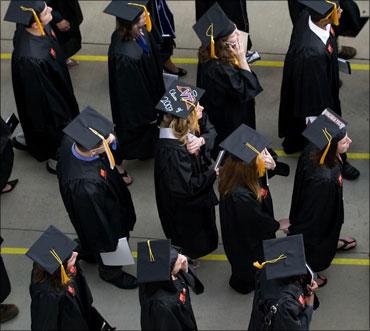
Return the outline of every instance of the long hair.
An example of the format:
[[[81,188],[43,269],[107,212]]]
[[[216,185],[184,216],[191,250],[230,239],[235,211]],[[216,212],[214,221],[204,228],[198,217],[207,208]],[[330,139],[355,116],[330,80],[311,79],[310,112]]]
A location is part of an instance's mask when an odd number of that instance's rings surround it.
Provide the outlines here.
[[[53,289],[57,290],[58,291],[62,290],[66,285],[62,285],[61,278],[60,273],[61,275],[60,266],[53,274],[49,274],[44,268],[42,268],[39,264],[35,263],[34,266],[32,273],[32,283],[43,283],[49,281]],[[65,269],[67,270],[67,261],[63,263]]]
[[[171,128],[174,135],[184,146],[187,142],[187,133],[196,133],[199,129],[198,125],[198,121],[195,110],[193,110],[189,117],[186,119],[181,118],[166,114],[164,116],[160,126],[166,128]]]
[[[258,178],[258,174],[256,162],[256,158],[247,164],[244,162],[236,158],[229,155],[226,159],[224,165],[220,168],[219,181],[219,189],[220,195],[224,197],[233,192],[236,188],[238,186],[246,187],[254,193],[258,201],[261,201],[260,186]]]
[[[133,39],[134,37],[132,30],[134,24],[136,24],[140,19],[140,15],[134,22],[130,23],[128,23],[124,21],[119,18],[117,18],[116,23],[116,29],[121,40],[124,41],[129,41]]]
[[[218,38],[215,42],[215,53],[217,57],[219,62],[223,64],[227,64],[236,65],[235,58],[225,43],[227,40],[228,36],[222,38]],[[206,47],[201,46],[199,49],[198,54],[200,64],[201,63],[205,63],[211,60],[210,53],[210,46]]]
[[[337,151],[339,139],[333,138],[327,154],[324,160],[324,165],[330,169],[334,168],[338,162],[337,155]],[[316,147],[311,153],[310,157],[315,163],[315,164],[319,165],[320,160],[324,150],[320,150]]]

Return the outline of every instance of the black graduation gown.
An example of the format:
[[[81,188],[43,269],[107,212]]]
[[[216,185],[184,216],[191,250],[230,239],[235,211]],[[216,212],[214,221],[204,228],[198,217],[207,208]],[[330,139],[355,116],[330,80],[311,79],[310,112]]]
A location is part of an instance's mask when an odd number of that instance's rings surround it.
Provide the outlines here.
[[[290,214],[290,221],[291,225],[289,229],[291,235],[302,233],[304,238],[306,256],[306,260],[313,270],[317,272],[326,269],[331,263],[335,255],[340,232],[344,220],[341,166],[339,163],[332,169],[315,164],[310,158],[311,153],[316,148],[309,144],[300,157],[298,163],[295,176]]]
[[[54,30],[57,36],[58,41],[64,53],[65,58],[69,58],[78,52],[81,48],[81,41],[82,39],[80,29],[79,27],[83,20],[83,16],[78,0],[47,0],[47,5],[53,8],[52,14],[53,18],[51,23]],[[70,24],[70,30],[63,32],[57,28],[56,24],[60,22],[63,19],[67,20]]]
[[[253,128],[256,128],[255,113],[255,98],[262,90],[257,77],[255,73],[240,69],[228,64],[222,64],[216,60],[211,60],[201,65],[198,86],[206,90],[201,100],[202,105],[204,106],[210,121],[214,124],[217,134],[215,146],[217,146],[230,134],[243,123]]]
[[[242,291],[248,292],[254,289],[255,269],[252,262],[263,260],[262,240],[275,238],[275,233],[279,228],[279,224],[274,218],[272,198],[267,185],[264,180],[260,180],[261,184],[262,202],[257,201],[255,194],[249,188],[238,186],[232,193],[220,198],[220,203],[219,208],[221,229],[224,249],[232,270],[231,282]]]
[[[0,116],[0,193],[6,185],[10,177],[12,170],[14,158],[14,154],[10,138],[11,133],[9,129],[4,120]]]
[[[162,70],[160,63],[157,47],[150,33],[144,32],[144,36],[150,50],[150,54],[146,54],[136,41],[122,41],[118,35],[116,30],[112,35],[108,56],[109,78],[109,88],[113,122],[114,122],[118,140],[123,154],[123,158],[127,160],[134,159],[144,159],[154,156],[155,145],[158,139],[158,130],[156,122],[156,112],[155,107],[165,92]]]
[[[116,169],[110,170],[108,160],[104,157],[100,157],[93,161],[83,161],[76,158],[71,151],[73,142],[67,137],[65,137],[59,152],[59,159],[57,170],[61,195],[66,209],[80,240],[83,249],[92,253],[110,252],[115,250],[118,243],[118,239],[129,236],[129,232],[132,230],[136,220],[135,212],[130,193]]]
[[[214,129],[207,123],[208,129],[200,128],[207,145],[202,146],[201,151],[198,157],[189,154],[185,145],[175,139],[159,139],[155,159],[154,175],[155,181],[155,190],[158,213],[166,237],[172,240],[172,244],[182,248],[184,254],[192,258],[197,258],[210,253],[218,247],[218,235],[215,220],[215,206],[218,201],[213,189],[213,185],[216,179],[216,172],[212,169],[208,169],[209,161],[207,155],[209,150],[207,144],[211,149],[214,138]]]
[[[341,107],[339,97],[339,74],[337,48],[337,43],[332,31],[327,45],[309,28],[307,12],[303,11],[293,30],[292,36],[287,54],[285,59],[281,92],[279,115],[279,137],[295,137],[301,140],[301,133],[305,127],[305,118],[311,116],[318,116],[325,109],[329,107],[336,113],[341,116]]]
[[[11,289],[11,285],[9,279],[3,260],[1,254],[0,256],[0,285],[1,283],[0,290],[0,304],[3,303],[10,293]],[[0,235],[0,248],[3,241],[3,239]]]
[[[263,272],[258,272],[256,276],[256,285],[251,316],[248,328],[249,331],[272,330],[290,330],[294,331],[299,330],[309,330],[309,325],[311,321],[313,312],[313,307],[304,305],[304,290],[302,286],[299,282],[288,282],[285,280],[271,280],[267,281]],[[266,317],[272,305],[278,306],[276,314],[272,317],[271,325],[267,330],[264,326]]]
[[[44,161],[55,156],[63,135],[62,130],[72,119],[78,115],[79,111],[65,59],[57,41],[52,36],[52,31],[48,25],[45,29],[48,34],[44,37],[33,36],[24,29],[17,29],[15,36],[15,45],[12,57],[12,79],[15,99],[20,122],[26,139],[28,150],[38,161]]]
[[[166,330],[170,331],[181,330],[197,330],[197,326],[194,314],[191,305],[189,288],[187,283],[179,273],[177,280],[156,284],[142,284],[139,288],[139,296],[141,308],[141,327],[143,331],[162,331]]]
[[[75,295],[71,294],[67,287],[63,288],[59,291],[54,288],[49,280],[39,283],[35,283],[31,282],[30,288],[31,304],[31,329],[39,331],[61,330],[93,330],[90,326],[91,312],[91,307],[93,300],[90,290],[81,270],[76,263],[77,268],[77,272],[76,276],[72,278],[70,286],[73,287]]]
[[[339,4],[343,11],[341,17],[339,26],[334,26],[337,35],[351,37],[356,37],[368,20],[368,17],[361,17],[360,10],[356,2],[352,0],[339,0]]]

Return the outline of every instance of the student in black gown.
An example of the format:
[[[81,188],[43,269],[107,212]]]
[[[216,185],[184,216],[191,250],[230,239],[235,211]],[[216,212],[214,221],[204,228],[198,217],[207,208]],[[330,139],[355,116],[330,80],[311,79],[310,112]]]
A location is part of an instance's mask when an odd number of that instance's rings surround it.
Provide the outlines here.
[[[141,310],[141,329],[145,331],[151,330],[156,331],[197,330],[197,325],[190,301],[190,287],[197,294],[203,293],[204,288],[191,269],[188,265],[187,257],[179,253],[175,248],[171,247],[171,240],[159,240],[138,243],[138,255],[137,272],[139,285],[139,295]]]
[[[224,150],[230,153],[220,169],[219,185],[220,199],[220,219],[223,242],[226,255],[231,265],[232,273],[228,284],[239,293],[246,294],[254,290],[255,284],[255,270],[252,266],[253,261],[262,258],[262,240],[266,239],[275,238],[275,231],[284,228],[284,224],[279,224],[274,217],[272,198],[269,189],[267,177],[271,177],[276,174],[288,175],[289,170],[287,165],[275,161],[267,149],[268,143],[266,139],[255,131],[243,124],[237,129],[220,145]]]
[[[14,153],[12,145],[10,138],[11,134],[11,129],[0,116],[0,194],[8,193],[12,191],[18,183],[18,179],[13,180],[9,181],[10,176],[12,171],[14,159]]]
[[[101,316],[92,305],[93,299],[89,288],[83,273],[76,260],[78,253],[73,251],[77,244],[51,225],[41,236],[27,252],[27,256],[34,261],[31,277],[30,291],[31,299],[31,330],[43,331],[54,330],[101,330],[102,324]],[[110,326],[103,330],[113,330]]]
[[[9,295],[11,291],[11,286],[9,278],[4,263],[2,256],[0,254],[0,285],[1,283],[0,290],[0,324],[4,323],[12,319],[18,315],[19,311],[17,306],[13,304],[5,304],[3,303]],[[0,235],[0,246],[2,245],[3,239]]]
[[[301,151],[304,147],[305,139],[300,135],[311,117],[316,117],[325,109],[329,107],[340,116],[342,112],[339,96],[339,71],[336,39],[333,33],[332,24],[338,25],[341,13],[341,8],[322,0],[317,1],[307,1],[303,3],[308,6],[294,28],[288,52],[285,59],[279,113],[279,137],[284,138],[283,145],[284,151],[289,154]],[[347,156],[343,154],[343,178],[352,180],[357,178],[361,173],[347,161]]]
[[[290,221],[289,234],[303,234],[307,261],[315,272],[319,272],[329,267],[336,253],[337,248],[343,244],[338,240],[344,219],[343,206],[343,196],[342,161],[340,155],[348,150],[351,141],[346,132],[346,122],[333,112],[326,110],[302,133],[311,143],[305,149],[299,159],[295,176],[290,214]],[[328,279],[319,273],[318,285],[323,287]],[[344,239],[351,242],[347,249],[355,247],[356,241],[352,238]]]
[[[60,145],[63,134],[62,129],[80,112],[75,98],[70,77],[63,53],[49,24],[52,19],[52,9],[43,1],[16,1],[12,0],[4,19],[9,21],[18,23],[14,41],[14,50],[12,56],[12,77],[14,94],[18,113],[24,136],[26,145],[19,141],[17,137],[13,138],[13,144],[15,148],[26,150],[40,162],[48,160],[47,165],[47,170],[55,174],[56,162],[56,152]],[[34,11],[34,16],[30,10]]]
[[[155,158],[154,176],[157,207],[163,230],[167,238],[172,240],[173,244],[182,247],[184,254],[195,259],[210,253],[218,247],[218,236],[215,221],[215,206],[218,201],[213,189],[213,184],[216,180],[217,174],[213,169],[209,169],[210,161],[210,151],[213,146],[215,134],[214,130],[203,111],[203,107],[199,104],[199,99],[204,91],[185,83],[174,82],[163,97],[157,107],[165,113],[160,124],[160,137]]]
[[[135,211],[130,193],[115,167],[114,159],[109,146],[115,147],[115,138],[113,134],[113,123],[108,120],[88,106],[79,116],[64,129],[65,135],[59,152],[58,175],[60,192],[66,209],[80,241],[81,258],[92,262],[96,261],[99,265],[99,274],[102,279],[120,288],[130,289],[136,287],[136,278],[124,272],[120,266],[110,266],[104,265],[100,257],[100,253],[116,251],[119,238],[128,237],[134,226],[136,219]]]
[[[53,9],[53,19],[51,24],[57,36],[58,41],[64,53],[68,66],[72,67],[79,63],[76,61],[69,58],[76,54],[81,48],[81,43],[82,39],[80,29],[79,27],[83,20],[83,15],[78,0],[46,0],[47,4]]]
[[[239,32],[236,28],[234,23],[229,20],[217,3],[210,8],[210,9],[197,23],[194,28],[202,43],[199,53],[199,60],[201,65],[199,69],[198,82],[198,86],[206,90],[202,100],[210,120],[214,125],[217,133],[216,146],[243,123],[253,128],[256,128],[255,111],[255,98],[262,90],[257,77],[251,70],[247,62],[245,48],[243,48],[239,39]],[[218,147],[216,147],[213,157],[217,155]],[[214,38],[214,45],[210,40]],[[213,33],[213,38],[208,36]]]
[[[158,130],[156,122],[156,112],[155,107],[165,90],[161,65],[157,46],[151,34],[151,21],[148,15],[147,10],[125,1],[114,1],[105,9],[106,13],[117,17],[117,29],[113,32],[108,53],[109,87],[112,115],[121,152],[121,159],[117,160],[118,167],[122,165],[121,173],[123,169],[123,160],[142,159],[153,157],[156,143],[158,139]],[[130,182],[130,178],[125,179]],[[123,173],[124,177],[128,175]]]
[[[167,4],[166,0],[149,0],[147,6],[154,24],[160,35],[159,41],[158,39],[161,58],[161,62],[165,71],[170,74],[178,75],[180,77],[184,76],[188,73],[185,69],[178,67],[172,62],[171,57],[173,55],[173,51],[176,46],[175,40],[176,36],[175,31],[175,24],[173,15],[170,9]]]
[[[319,302],[315,294],[318,287],[309,266],[305,263],[304,246],[302,235],[297,235],[289,237],[263,241],[263,246],[264,256],[266,261],[261,265],[257,261],[255,265],[260,269],[265,268],[257,272],[256,277],[256,285],[251,316],[248,329],[249,331],[270,330],[290,330],[294,331],[299,330],[305,331],[309,329],[314,310],[318,308]]]

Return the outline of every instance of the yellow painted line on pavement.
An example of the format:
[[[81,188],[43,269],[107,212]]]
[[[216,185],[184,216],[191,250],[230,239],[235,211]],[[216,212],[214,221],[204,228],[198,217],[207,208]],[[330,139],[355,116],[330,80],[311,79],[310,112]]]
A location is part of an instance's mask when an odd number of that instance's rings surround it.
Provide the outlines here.
[[[370,264],[370,259],[364,259],[342,258],[335,258],[332,262],[333,265],[339,265],[362,266],[369,266]],[[5,248],[1,248],[0,253],[6,255],[23,255],[29,250],[26,248],[19,248],[3,247]],[[225,254],[210,254],[206,256],[201,258],[200,260],[207,261],[215,261],[222,262],[227,261],[227,258]],[[132,254],[134,258],[137,258],[137,252],[133,250]]]
[[[72,58],[78,61],[85,62],[108,62],[108,56],[104,55],[76,55],[72,57]],[[265,67],[272,67],[279,68],[283,67],[284,63],[283,61],[265,61],[261,60],[256,62],[252,64],[252,66]],[[178,58],[176,57],[172,59],[174,63],[179,64],[197,64],[199,59],[195,58]],[[364,71],[370,71],[370,64],[357,64],[351,63],[351,70]],[[11,53],[1,53],[0,58],[6,60],[11,59]]]

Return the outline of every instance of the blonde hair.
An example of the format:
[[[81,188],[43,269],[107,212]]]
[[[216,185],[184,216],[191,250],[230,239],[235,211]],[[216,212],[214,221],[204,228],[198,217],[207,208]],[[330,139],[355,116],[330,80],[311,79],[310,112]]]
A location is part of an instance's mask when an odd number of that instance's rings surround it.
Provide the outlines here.
[[[242,161],[230,156],[228,156],[225,161],[224,165],[220,168],[219,179],[219,184],[218,188],[221,196],[225,196],[232,193],[236,188],[238,186],[243,186],[249,188],[256,196],[258,201],[261,201],[261,192],[260,194],[261,187],[259,183],[257,166],[256,162],[256,158],[247,164]]]

